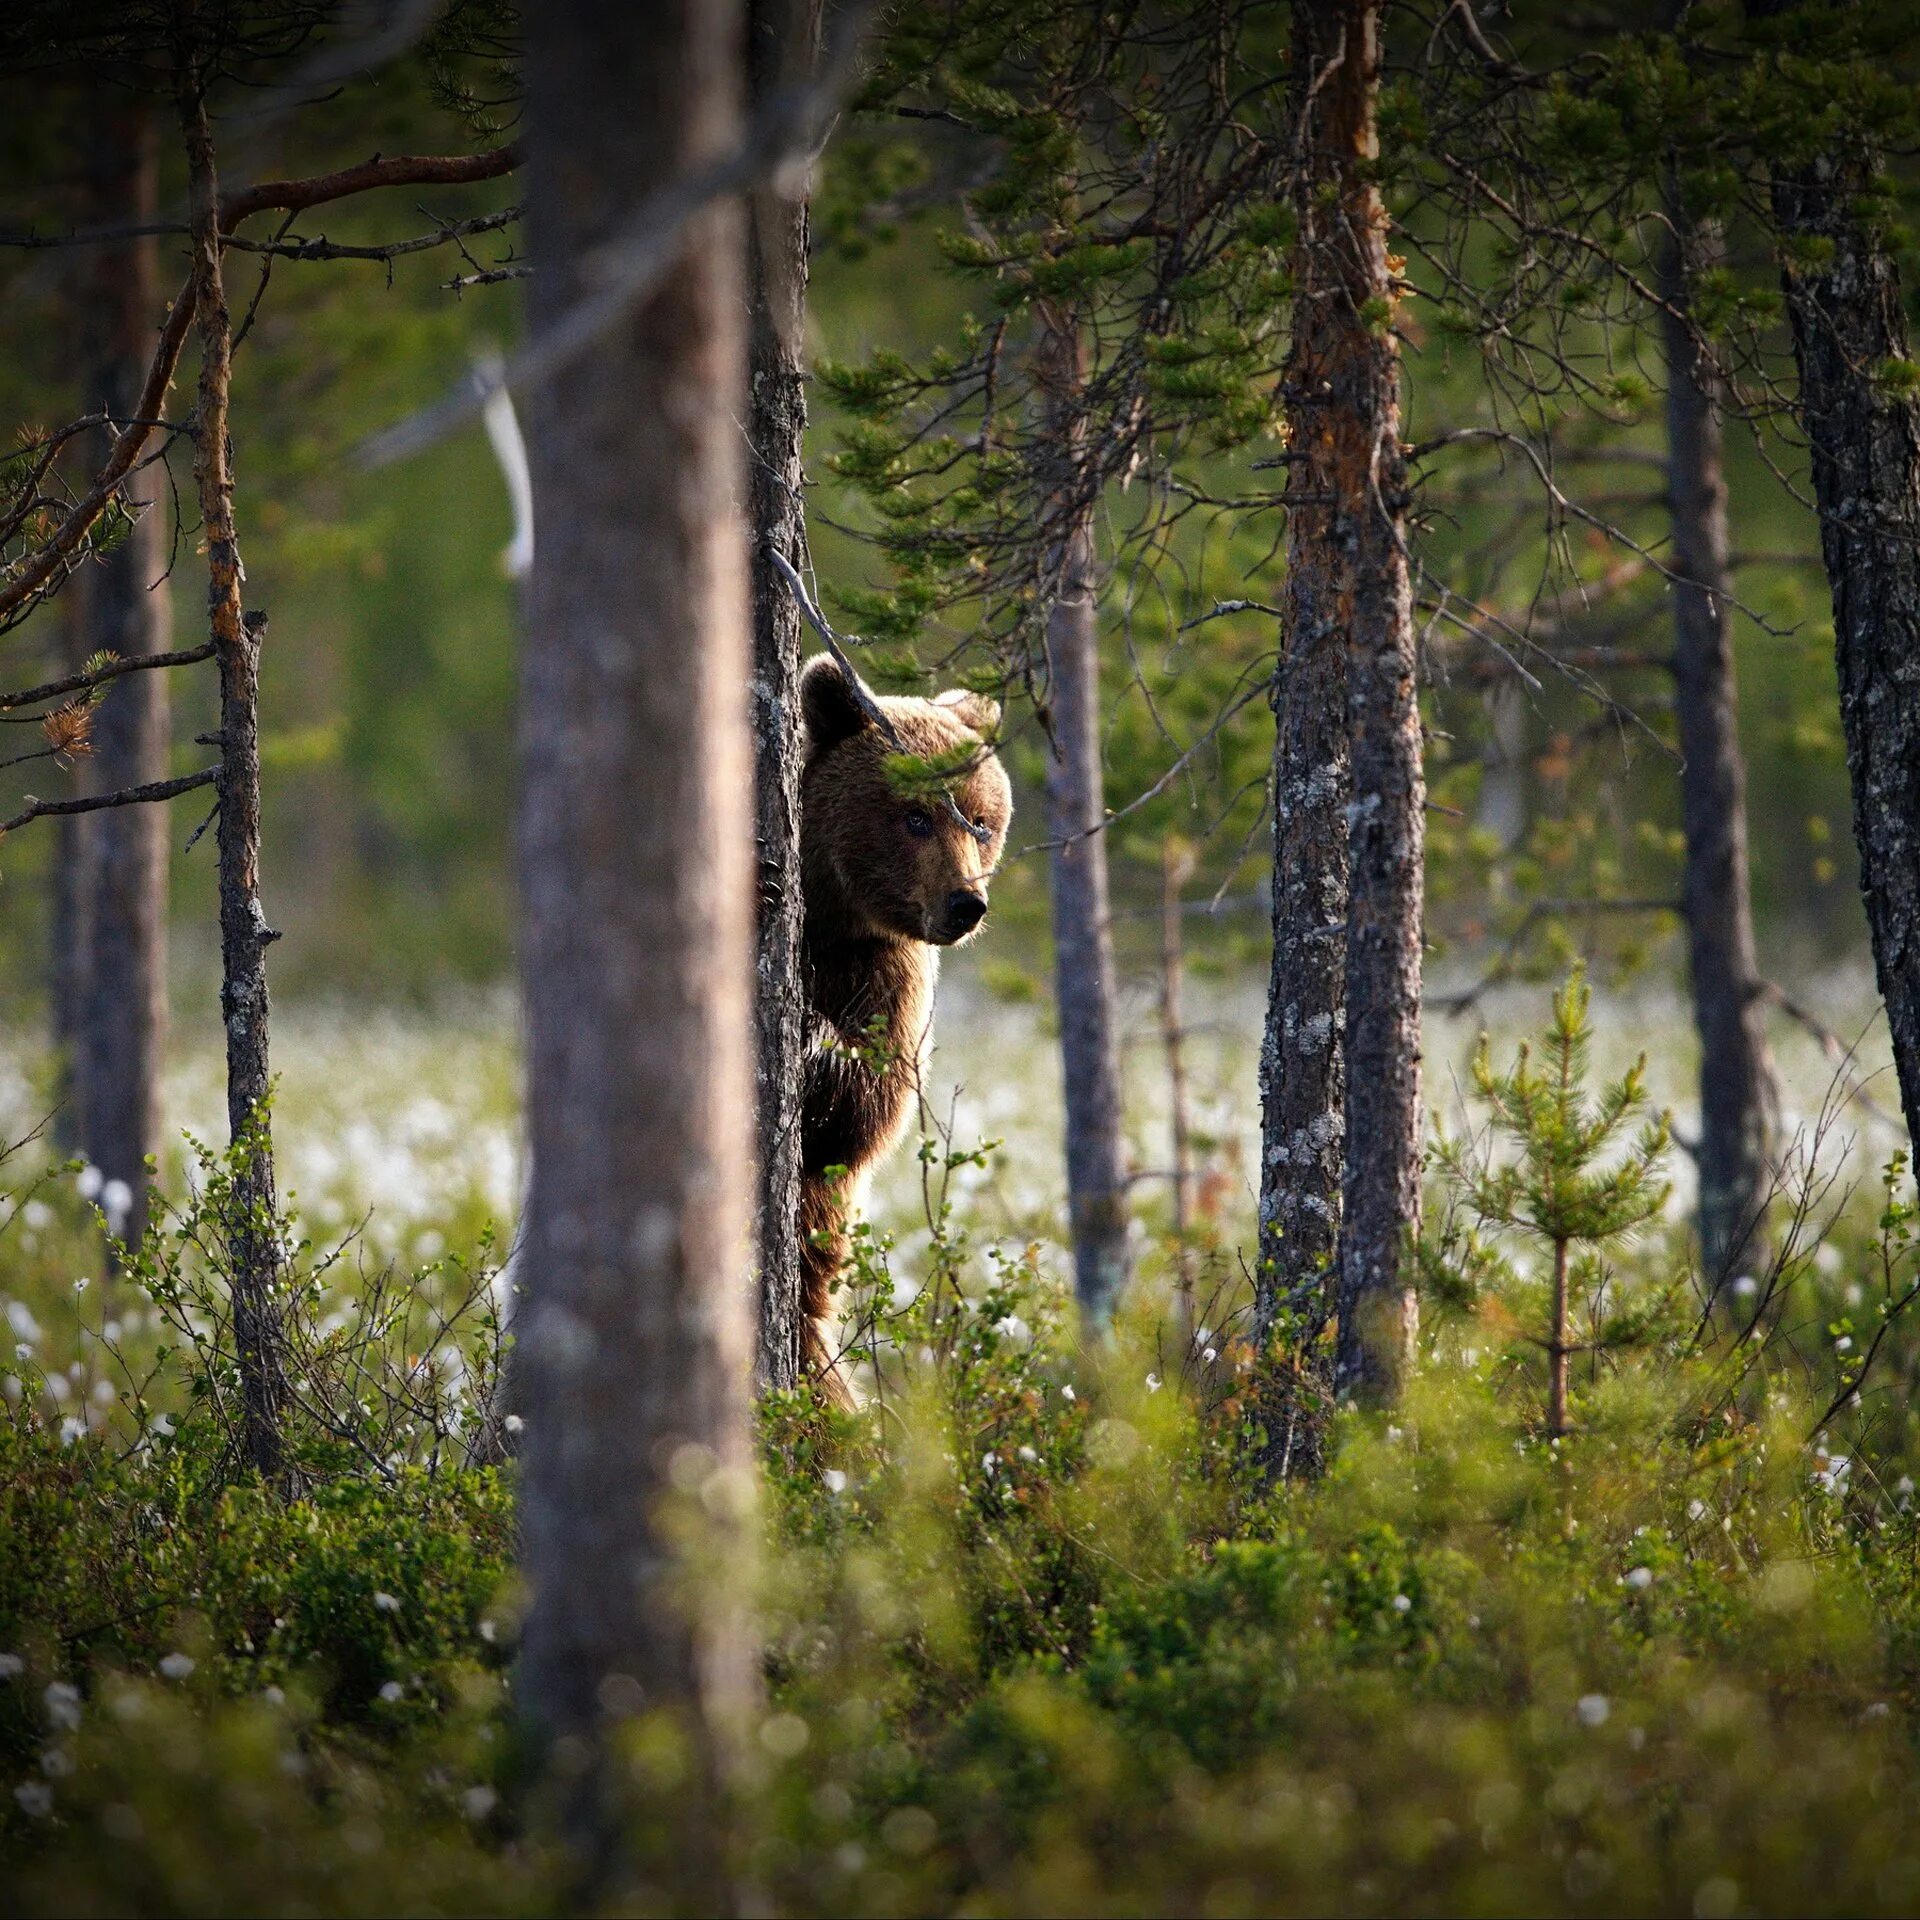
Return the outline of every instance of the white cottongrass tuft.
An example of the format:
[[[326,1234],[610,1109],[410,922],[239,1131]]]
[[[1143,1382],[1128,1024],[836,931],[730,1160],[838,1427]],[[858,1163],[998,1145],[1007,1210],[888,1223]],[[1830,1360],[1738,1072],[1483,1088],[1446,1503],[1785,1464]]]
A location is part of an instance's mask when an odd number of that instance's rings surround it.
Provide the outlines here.
[[[1575,1708],[1576,1716],[1582,1725],[1591,1728],[1597,1728],[1605,1724],[1610,1717],[1611,1707],[1607,1696],[1597,1693],[1591,1693],[1581,1697]]]
[[[159,1671],[166,1678],[177,1681],[186,1679],[195,1671],[196,1661],[184,1652],[175,1651],[164,1656],[159,1663]]]

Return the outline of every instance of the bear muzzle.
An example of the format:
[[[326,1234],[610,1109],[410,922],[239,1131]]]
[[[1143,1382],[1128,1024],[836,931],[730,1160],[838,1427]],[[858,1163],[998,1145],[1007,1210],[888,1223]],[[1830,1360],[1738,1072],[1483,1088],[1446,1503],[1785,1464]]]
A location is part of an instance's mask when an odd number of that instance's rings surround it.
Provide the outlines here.
[[[965,939],[976,929],[987,914],[989,904],[984,894],[971,889],[958,889],[948,895],[936,939],[939,944],[953,944]]]

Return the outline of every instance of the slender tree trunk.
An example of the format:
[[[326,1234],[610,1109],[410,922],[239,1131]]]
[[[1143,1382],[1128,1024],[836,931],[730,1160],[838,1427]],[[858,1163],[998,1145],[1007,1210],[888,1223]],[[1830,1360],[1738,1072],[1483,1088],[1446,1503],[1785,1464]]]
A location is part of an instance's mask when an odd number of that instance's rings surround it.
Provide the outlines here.
[[[63,1156],[85,1151],[84,1087],[80,1051],[91,949],[91,892],[85,874],[90,831],[99,815],[57,816],[53,822],[53,867],[48,980],[56,1103],[49,1130],[53,1146]],[[87,653],[86,577],[84,573],[69,582],[58,603],[63,673],[76,673],[83,669]],[[91,771],[83,761],[77,771],[76,791],[93,791]]]
[[[542,389],[529,414],[539,530],[523,669],[520,858],[533,1186],[524,1234],[524,1530],[531,1598],[521,1698],[553,1755],[573,1837],[604,1876],[622,1772],[609,1734],[638,1712],[677,1718],[711,1783],[755,1694],[746,1604],[747,1405],[753,1343],[747,1272],[752,1191],[750,649],[739,425],[747,407],[743,234],[724,206],[691,223],[678,262],[647,301]],[[744,19],[725,0],[663,0],[631,15],[585,0],[557,0],[529,14],[533,334],[552,326],[594,287],[594,252],[649,195],[727,149],[738,134]],[[708,1820],[687,1835],[685,1903],[716,1898],[717,1840]]]
[[[764,1388],[791,1389],[804,1375],[805,1330],[798,1231],[806,997],[802,958],[803,906],[800,867],[800,612],[766,556],[771,546],[800,568],[805,552],[802,451],[805,426],[804,329],[808,264],[808,202],[768,187],[754,197],[749,214],[749,504],[752,530],[753,710],[759,875],[755,962],[759,1313],[757,1379]],[[819,44],[821,0],[749,0],[748,67],[751,96],[757,101],[811,67]]]
[[[1048,482],[1049,510],[1058,525],[1055,590],[1046,625],[1054,750],[1047,768],[1048,837],[1064,1096],[1068,1187],[1077,1299],[1090,1326],[1105,1326],[1128,1276],[1128,1178],[1124,1141],[1104,793],[1093,511],[1076,457],[1085,433],[1079,399],[1084,380],[1083,345],[1069,320],[1047,320],[1040,350],[1040,386],[1049,399],[1050,430],[1059,472]]]
[[[1668,372],[1667,411],[1674,572],[1675,676],[1682,760],[1681,793],[1685,851],[1683,893],[1695,1021],[1700,1043],[1699,1225],[1704,1269],[1715,1286],[1751,1254],[1764,1229],[1775,1082],[1764,1027],[1750,900],[1744,765],[1740,749],[1732,632],[1733,599],[1718,376],[1685,322],[1691,277],[1718,264],[1723,254],[1717,229],[1692,223],[1669,195],[1676,236],[1663,261],[1663,331]]]
[[[1569,1247],[1566,1241],[1555,1241],[1554,1246],[1550,1337],[1548,1349],[1550,1373],[1549,1388],[1549,1432],[1552,1438],[1563,1438],[1569,1430],[1568,1414],[1570,1345],[1569,1340]]]
[[[1183,1010],[1183,889],[1196,864],[1192,847],[1171,835],[1163,845],[1162,936],[1160,1014],[1168,1074],[1172,1207],[1182,1338],[1190,1341],[1194,1326],[1193,1172],[1191,1137],[1191,1102],[1186,1064]]]
[[[1772,191],[1779,228],[1791,240],[1818,243],[1819,265],[1787,265],[1784,280],[1800,380],[1799,411],[1809,445],[1824,562],[1832,594],[1840,703],[1866,912],[1909,1136],[1920,1142],[1920,409],[1906,387],[1883,376],[1912,360],[1896,265],[1878,232],[1854,211],[1858,198],[1877,181],[1870,157],[1829,157],[1800,172],[1776,171]]]
[[[147,1158],[159,1150],[161,1081],[167,1030],[167,811],[137,806],[106,810],[87,822],[80,882],[88,934],[87,960],[73,1041],[73,1078],[80,1110],[79,1148],[110,1183],[122,1182],[132,1198],[123,1217],[109,1218],[131,1247],[145,1232]],[[125,538],[88,571],[83,608],[86,653],[104,650],[128,657],[169,650],[171,637],[162,471],[156,465],[132,477],[123,491],[137,519]],[[150,237],[96,253],[85,305],[86,406],[125,419],[135,411],[146,370],[157,298],[156,244]],[[170,740],[168,675],[145,671],[119,680],[96,711],[89,785],[104,792],[166,779]],[[93,216],[99,223],[152,221],[156,203],[156,145],[146,112],[128,106],[102,113],[89,168]],[[86,456],[93,471],[106,464],[112,440],[105,430],[89,438]]]
[[[1406,530],[1406,477],[1401,453],[1398,350],[1390,318],[1394,301],[1394,273],[1388,262],[1386,212],[1369,172],[1378,151],[1374,114],[1381,58],[1379,0],[1340,0],[1345,54],[1327,86],[1330,143],[1336,148],[1336,209],[1330,241],[1342,274],[1342,294],[1333,304],[1342,334],[1333,371],[1336,511],[1350,527],[1352,596],[1347,644],[1351,782],[1346,976],[1347,1104],[1335,1389],[1374,1395],[1392,1391],[1410,1356],[1417,1312],[1408,1243],[1418,1231],[1421,1211],[1421,1022],[1425,799]]]
[[[1349,861],[1346,814],[1350,791],[1346,637],[1352,610],[1353,526],[1332,505],[1352,430],[1349,397],[1335,379],[1350,380],[1352,313],[1327,196],[1340,178],[1338,134],[1320,78],[1345,51],[1342,27],[1317,0],[1297,0],[1293,10],[1294,107],[1301,124],[1302,154],[1293,178],[1295,301],[1283,390],[1289,433],[1287,565],[1282,600],[1282,646],[1271,695],[1276,721],[1272,791],[1274,822],[1271,971],[1260,1065],[1262,1140],[1255,1316],[1265,1364],[1266,1462],[1276,1476],[1317,1470],[1328,1390],[1318,1343],[1335,1304],[1333,1268],[1339,1233],[1345,1121],[1345,934]]]
[[[199,72],[203,53],[192,6],[183,6],[178,88],[188,163],[192,262],[202,354],[197,400],[195,477],[208,567],[209,621],[219,675],[218,886],[230,1138],[239,1152],[226,1231],[236,1344],[241,1377],[245,1450],[253,1468],[269,1481],[281,1481],[286,1395],[278,1298],[280,1256],[269,1104],[269,1003],[264,954],[278,934],[266,922],[260,899],[261,778],[258,729],[260,648],[265,618],[243,613],[228,422],[231,372],[231,326],[223,280],[215,154]]]

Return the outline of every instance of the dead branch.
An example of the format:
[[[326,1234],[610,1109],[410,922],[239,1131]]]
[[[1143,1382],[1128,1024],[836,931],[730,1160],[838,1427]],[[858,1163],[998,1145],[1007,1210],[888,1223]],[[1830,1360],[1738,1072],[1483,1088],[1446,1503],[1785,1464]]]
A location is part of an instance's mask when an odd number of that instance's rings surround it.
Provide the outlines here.
[[[30,797],[27,807],[14,816],[0,823],[0,838],[41,817],[79,814],[124,805],[161,802],[211,784],[218,780],[220,769],[216,766],[202,769],[190,775],[120,790],[106,794],[51,801]]]
[[[101,667],[14,693],[0,692],[0,712],[92,689],[132,672],[189,665],[210,658],[215,650],[210,642],[197,647],[155,654],[115,658]]]

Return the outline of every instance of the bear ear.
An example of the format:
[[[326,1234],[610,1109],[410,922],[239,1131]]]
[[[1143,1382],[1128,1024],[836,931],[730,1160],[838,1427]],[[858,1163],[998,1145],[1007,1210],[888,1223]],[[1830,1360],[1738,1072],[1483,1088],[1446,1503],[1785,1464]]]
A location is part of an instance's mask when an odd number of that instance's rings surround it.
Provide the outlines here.
[[[844,673],[832,656],[822,653],[808,662],[799,681],[801,710],[810,741],[817,750],[827,748],[859,732],[870,723]]]
[[[1000,703],[989,696],[962,689],[946,691],[937,696],[934,704],[951,712],[966,725],[985,737],[993,736],[1000,726],[1002,711]]]

